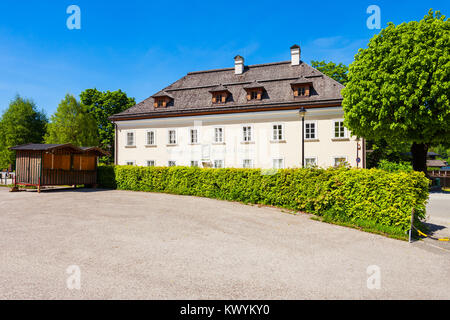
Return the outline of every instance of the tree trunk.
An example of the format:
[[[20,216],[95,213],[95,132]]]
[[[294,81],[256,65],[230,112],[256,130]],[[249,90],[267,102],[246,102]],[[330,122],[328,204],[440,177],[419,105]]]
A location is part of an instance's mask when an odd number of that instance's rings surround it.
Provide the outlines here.
[[[413,143],[411,147],[412,160],[413,168],[416,171],[420,171],[424,172],[426,176],[428,176],[427,171],[426,159],[427,160],[428,145],[423,143],[417,144],[418,143]]]

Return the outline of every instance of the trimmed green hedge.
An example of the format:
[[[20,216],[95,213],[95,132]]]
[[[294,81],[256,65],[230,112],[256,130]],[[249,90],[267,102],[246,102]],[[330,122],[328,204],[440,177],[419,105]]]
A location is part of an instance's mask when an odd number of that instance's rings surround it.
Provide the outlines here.
[[[289,169],[271,170],[226,168],[222,169],[208,169],[185,167],[149,167],[127,166],[99,166],[99,185],[103,187],[137,191],[160,192],[184,195],[190,195],[288,208],[321,216],[328,221],[345,222],[353,222],[364,221],[381,226],[392,227],[403,232],[409,229],[411,210],[414,206],[417,218],[425,218],[425,205],[428,198],[428,180],[422,172],[389,172],[377,169],[353,169],[345,168],[313,169]]]

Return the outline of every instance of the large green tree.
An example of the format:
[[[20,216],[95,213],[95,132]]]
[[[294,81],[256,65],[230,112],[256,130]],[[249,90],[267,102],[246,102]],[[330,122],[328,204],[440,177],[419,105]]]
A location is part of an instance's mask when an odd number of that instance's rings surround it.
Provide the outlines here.
[[[36,106],[33,101],[17,96],[10,102],[8,109],[3,114],[0,120],[0,168],[7,168],[10,164],[14,164],[14,152],[9,150],[10,147],[28,143],[42,143],[47,121],[47,119],[43,111],[38,111]]]
[[[310,65],[323,73],[328,76],[344,85],[348,82],[348,66],[342,63],[337,64],[333,62],[318,61],[312,60]]]
[[[103,149],[110,150],[111,156],[100,159],[104,162],[112,162],[114,158],[114,126],[108,118],[112,115],[123,111],[135,105],[135,99],[128,97],[122,90],[102,92],[96,89],[88,89],[80,93],[81,103],[87,106],[90,112],[96,120],[100,145]]]
[[[410,141],[414,170],[426,172],[426,157],[429,146],[448,142],[450,137],[450,21],[438,12],[434,13],[431,9],[422,21],[403,23],[397,26],[392,23],[371,39],[366,49],[360,49],[349,69],[349,81],[342,92],[346,126],[356,135],[373,140],[383,139],[392,146]]]
[[[77,99],[68,93],[60,103],[54,115],[51,116],[51,121],[47,126],[47,133],[45,137],[45,142],[58,144],[61,143],[70,143],[77,146],[97,146],[99,141],[96,120],[89,112],[88,108],[76,100]]]

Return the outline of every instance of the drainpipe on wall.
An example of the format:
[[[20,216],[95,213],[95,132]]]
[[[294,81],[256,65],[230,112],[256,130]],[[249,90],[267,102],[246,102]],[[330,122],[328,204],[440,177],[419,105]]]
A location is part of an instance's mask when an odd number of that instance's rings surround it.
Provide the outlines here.
[[[114,122],[115,131],[115,135],[114,150],[114,165],[117,165],[118,163],[118,142],[117,144],[118,140],[117,123]]]

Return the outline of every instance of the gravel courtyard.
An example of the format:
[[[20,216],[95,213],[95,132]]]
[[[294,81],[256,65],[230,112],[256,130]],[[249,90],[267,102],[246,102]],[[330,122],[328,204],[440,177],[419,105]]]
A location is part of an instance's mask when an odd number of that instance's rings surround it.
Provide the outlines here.
[[[429,241],[422,241],[412,244],[350,229],[311,220],[307,214],[293,215],[278,209],[192,197],[137,192],[72,189],[38,193],[34,191],[11,193],[5,188],[0,188],[0,299],[345,299],[379,299],[450,299],[450,243],[435,245]],[[79,266],[81,274],[81,288],[69,290],[65,281],[70,277],[66,270],[71,265]],[[368,267],[374,265],[380,268],[380,289],[368,289]]]

